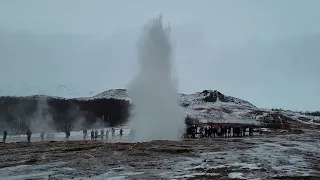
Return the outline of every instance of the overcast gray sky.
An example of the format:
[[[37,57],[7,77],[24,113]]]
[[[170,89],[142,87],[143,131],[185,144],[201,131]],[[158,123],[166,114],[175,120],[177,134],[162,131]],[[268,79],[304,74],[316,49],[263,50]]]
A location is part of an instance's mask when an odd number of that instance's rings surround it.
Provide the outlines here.
[[[179,80],[179,92],[190,93],[207,89],[216,89],[225,94],[247,100],[259,107],[271,108],[276,107],[295,110],[319,110],[320,72],[316,70],[320,67],[320,0],[225,0],[221,1],[215,0],[99,0],[28,0],[2,0],[0,6],[0,95],[15,95],[48,94],[68,97],[81,96],[90,96],[111,88],[125,88],[137,71],[136,44],[141,28],[146,22],[162,13],[164,21],[172,26],[172,38],[176,42],[175,55],[175,75]]]

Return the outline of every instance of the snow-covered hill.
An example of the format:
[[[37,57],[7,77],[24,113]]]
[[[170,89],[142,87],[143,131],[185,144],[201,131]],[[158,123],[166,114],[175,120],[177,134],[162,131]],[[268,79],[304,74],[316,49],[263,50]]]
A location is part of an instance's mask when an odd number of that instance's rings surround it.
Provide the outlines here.
[[[311,116],[298,112],[279,110],[277,111],[269,109],[265,109],[259,108],[248,102],[237,98],[225,95],[216,90],[204,90],[204,91],[191,94],[180,94],[180,104],[184,109],[185,115],[190,117],[199,119],[202,123],[213,122],[240,123],[258,124],[262,122],[275,122],[279,123],[284,122],[300,122],[306,124],[320,124],[320,116]],[[86,99],[105,98],[109,98],[130,100],[125,89],[112,89]],[[81,98],[84,100],[86,98]]]
[[[275,110],[259,108],[248,102],[237,98],[225,95],[216,90],[203,90],[205,91],[188,94],[179,94],[180,98],[180,103],[184,110],[185,115],[198,120],[202,123],[214,122],[225,123],[244,123],[249,124],[272,123],[284,124],[285,123],[294,123],[313,124],[320,125],[320,116],[316,116],[306,115],[305,113],[281,110]],[[102,99],[117,99],[126,100],[131,103],[130,97],[128,97],[126,89],[111,89],[91,97],[86,97],[74,98],[83,101]],[[15,98],[40,99],[46,99],[50,98],[57,99],[68,99],[66,98],[42,95],[34,95],[36,96],[18,97]]]
[[[128,97],[126,89],[110,89],[110,90],[103,92],[91,97],[87,98],[79,98],[77,99],[87,100],[92,99],[111,98],[117,99],[130,100],[130,98]]]

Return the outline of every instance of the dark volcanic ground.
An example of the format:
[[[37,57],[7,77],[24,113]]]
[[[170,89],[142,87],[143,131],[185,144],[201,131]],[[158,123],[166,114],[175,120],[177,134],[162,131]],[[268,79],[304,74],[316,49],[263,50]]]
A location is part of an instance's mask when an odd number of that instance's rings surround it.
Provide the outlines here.
[[[117,179],[231,179],[320,179],[320,130],[304,130],[304,133],[272,133],[267,135],[239,138],[190,139],[178,142],[164,141],[156,141],[145,143],[114,143],[98,141],[42,142],[25,143],[27,142],[0,144],[0,179],[6,180],[39,179],[92,179],[96,180]]]

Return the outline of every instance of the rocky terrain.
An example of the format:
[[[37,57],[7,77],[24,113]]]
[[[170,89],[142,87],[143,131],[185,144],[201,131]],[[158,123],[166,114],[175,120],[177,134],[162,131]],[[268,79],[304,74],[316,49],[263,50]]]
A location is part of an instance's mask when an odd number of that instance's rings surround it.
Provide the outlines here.
[[[252,137],[234,138],[219,138],[187,139],[178,142],[166,141],[156,141],[141,143],[118,142],[108,141],[73,141],[65,142],[61,141],[39,142],[28,143],[24,142],[8,143],[0,143],[0,179],[13,180],[24,180],[28,179],[41,180],[66,180],[70,179],[87,180],[122,179],[220,179],[224,180],[233,179],[259,179],[263,180],[278,179],[314,180],[320,178],[320,168],[319,164],[320,154],[320,142],[318,138],[320,134],[319,130],[309,130],[305,129],[301,131],[274,131],[268,134],[256,134]]]
[[[259,108],[248,102],[234,97],[224,95],[218,91],[204,90],[204,91],[191,94],[180,94],[180,100],[182,105],[185,109],[186,114],[190,116],[198,119],[204,123],[210,122],[233,123],[258,124],[281,124],[285,126],[289,124],[292,125],[320,125],[320,114],[316,116],[308,114],[301,112],[296,112],[287,110],[277,109],[271,109]]]

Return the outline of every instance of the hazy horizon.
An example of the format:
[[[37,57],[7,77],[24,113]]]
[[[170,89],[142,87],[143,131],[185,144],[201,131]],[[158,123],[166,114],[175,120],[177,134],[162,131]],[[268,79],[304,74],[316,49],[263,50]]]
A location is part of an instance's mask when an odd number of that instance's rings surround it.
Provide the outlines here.
[[[176,41],[174,56],[175,77],[178,81],[178,90],[183,93],[193,93],[207,89],[218,90],[223,94],[243,99],[261,108],[279,108],[295,110],[319,110],[320,72],[317,71],[320,66],[320,24],[316,22],[320,17],[319,7],[320,1],[312,0],[307,1],[291,0],[275,1],[277,0],[261,1],[250,0],[236,1],[229,0],[221,1],[204,0],[198,2],[185,0],[167,1],[148,1],[144,0],[128,1],[106,1],[100,0],[80,1],[20,1],[0,1],[0,95],[26,95],[43,94],[70,97],[92,96],[109,89],[126,88],[137,72],[136,42],[139,38],[141,29],[146,22],[162,13],[164,22],[172,26],[172,39]]]

